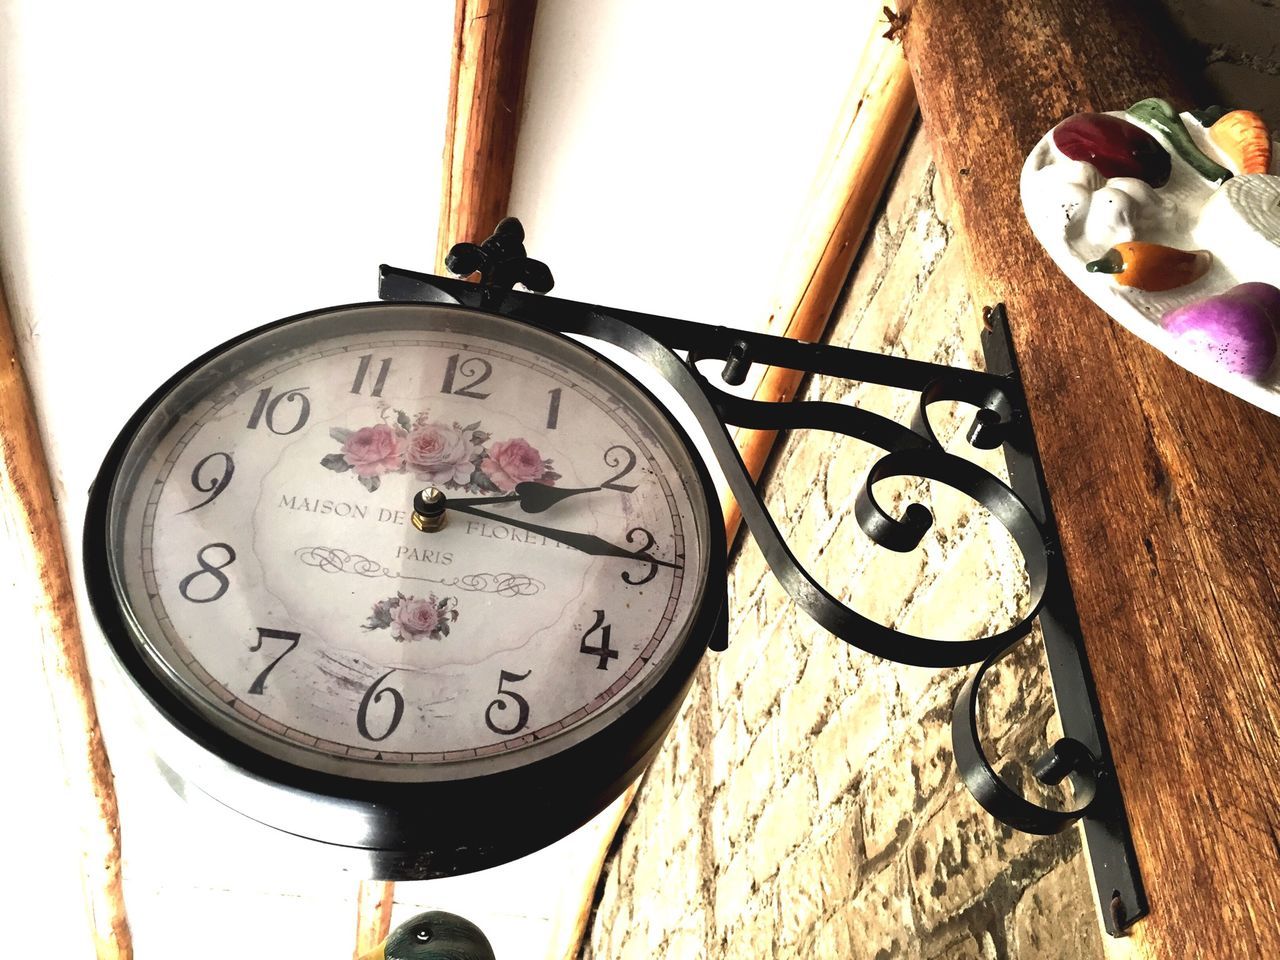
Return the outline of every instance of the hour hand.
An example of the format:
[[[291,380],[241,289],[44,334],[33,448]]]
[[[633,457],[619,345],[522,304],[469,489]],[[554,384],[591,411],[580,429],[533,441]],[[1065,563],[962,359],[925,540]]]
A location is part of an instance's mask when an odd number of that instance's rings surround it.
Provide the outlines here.
[[[414,500],[414,512],[423,516],[437,516],[448,507],[489,505],[517,502],[524,513],[540,513],[569,497],[585,493],[600,491],[603,487],[577,488],[559,488],[536,482],[521,482],[516,485],[512,494],[493,497],[459,498],[446,497],[438,488],[428,487],[418,492]]]

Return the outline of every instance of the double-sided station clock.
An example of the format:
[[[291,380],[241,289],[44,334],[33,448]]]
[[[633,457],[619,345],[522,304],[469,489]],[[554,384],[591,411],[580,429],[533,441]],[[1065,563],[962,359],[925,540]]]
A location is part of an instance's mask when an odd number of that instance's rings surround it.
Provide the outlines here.
[[[90,496],[85,562],[93,608],[117,657],[168,728],[159,757],[178,777],[263,824],[326,843],[369,851],[372,872],[403,878],[455,873],[505,861],[565,835],[607,805],[651,760],[724,613],[724,539],[711,480],[684,430],[644,387],[603,357],[568,338],[486,312],[443,304],[373,303],[322,310],[271,324],[219,347],[178,373],[144,404],[113,445]]]
[[[483,245],[458,244],[446,262],[456,275],[481,274],[477,283],[382,267],[378,302],[322,309],[261,327],[216,348],[175,375],[147,400],[112,444],[89,497],[84,554],[89,600],[111,648],[143,700],[156,755],[175,778],[266,826],[318,842],[371,878],[431,878],[498,865],[563,837],[612,802],[655,756],[705,652],[728,643],[724,533],[717,493],[684,425],[695,426],[710,447],[770,568],[796,604],[836,637],[886,659],[922,667],[980,664],[956,699],[952,741],[960,775],[980,804],[1014,828],[1048,834],[1083,818],[1095,860],[1095,884],[1134,906],[1107,927],[1118,929],[1146,909],[1108,752],[1001,309],[990,310],[985,344],[992,371],[980,372],[545,297],[551,272],[525,255],[521,226],[509,219]],[[756,491],[726,425],[762,430],[819,429],[883,448],[854,498],[859,528],[884,550],[913,551],[933,521],[919,502],[890,513],[876,500],[875,484],[898,476],[950,485],[983,506],[1020,548],[1030,589],[1022,619],[991,636],[944,640],[909,635],[866,618],[824,589],[792,554]],[[1045,783],[1071,776],[1080,806],[1059,810],[1029,802],[1000,778],[981,746],[976,703],[982,676],[1040,620],[1066,735],[1035,770]],[[749,401],[713,386],[698,365],[723,361],[722,380],[740,384],[754,362],[917,392],[920,401],[908,426],[845,403]],[[943,401],[976,407],[969,444],[1004,449],[1014,487],[940,444],[927,409]],[[588,343],[624,348],[665,380],[680,400],[680,417]]]

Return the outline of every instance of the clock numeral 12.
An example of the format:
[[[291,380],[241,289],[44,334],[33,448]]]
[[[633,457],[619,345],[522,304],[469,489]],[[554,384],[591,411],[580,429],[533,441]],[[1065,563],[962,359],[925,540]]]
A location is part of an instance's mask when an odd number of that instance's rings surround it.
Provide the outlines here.
[[[250,647],[250,652],[256,652],[263,649],[263,642],[267,639],[289,640],[289,644],[280,655],[270,662],[266,668],[258,675],[251,685],[248,692],[252,694],[262,695],[265,691],[265,685],[267,678],[274,668],[290,653],[297,647],[301,637],[300,633],[267,628],[257,627],[258,637],[257,643]]]
[[[267,387],[259,392],[258,399],[247,423],[247,429],[256,429],[264,419],[267,427],[270,431],[279,435],[286,435],[294,433],[301,429],[308,422],[310,411],[310,401],[303,391],[308,388],[297,388],[289,390],[271,399],[271,388]],[[278,429],[275,418],[279,405],[282,401],[299,404],[297,416],[293,425],[287,429]]]
[[[404,699],[401,693],[392,687],[378,688],[395,670],[394,668],[385,673],[373,683],[363,697],[357,712],[357,729],[364,738],[375,742],[384,740],[392,734],[402,719],[405,706]],[[385,696],[390,696],[392,704],[392,717],[385,731],[379,736],[371,735],[368,725],[368,711],[371,703],[376,704]]]
[[[448,358],[446,370],[441,392],[476,399],[484,399],[491,395],[487,392],[477,392],[473,389],[489,379],[493,371],[492,365],[486,360],[478,357],[471,357],[460,361],[460,354],[453,354]],[[455,379],[460,372],[465,377],[476,377],[472,381],[455,388]]]
[[[522,681],[531,675],[531,670],[521,674],[501,670],[498,688],[498,697],[491,701],[485,712],[485,723],[492,732],[502,735],[516,734],[528,724],[530,706],[527,700],[518,693],[504,688],[504,684]],[[517,720],[512,726],[505,728],[498,726],[493,719],[493,710],[506,711],[509,705],[504,697],[508,698],[517,705]]]
[[[365,379],[373,359],[373,354],[367,354],[360,357],[360,361],[351,390],[354,395],[362,393]],[[370,392],[371,397],[380,397],[391,367],[392,358],[385,358],[381,360],[378,373]]]
[[[581,653],[598,656],[597,669],[607,670],[609,660],[619,658],[619,653],[610,647],[611,633],[611,625],[605,622],[605,615],[603,610],[598,609],[594,611],[596,617],[595,621],[581,639],[580,648]],[[602,635],[598,646],[590,646],[586,640],[598,629]]]
[[[201,569],[187,575],[179,582],[178,589],[180,594],[189,601],[195,603],[209,603],[217,600],[225,593],[229,586],[229,578],[221,571],[236,560],[236,553],[230,545],[219,542],[206,545],[198,551],[196,557]],[[193,583],[206,575],[213,578],[217,586],[209,596],[193,596],[190,592]],[[221,564],[212,564],[205,557],[206,551],[219,549],[225,552],[226,557]]]

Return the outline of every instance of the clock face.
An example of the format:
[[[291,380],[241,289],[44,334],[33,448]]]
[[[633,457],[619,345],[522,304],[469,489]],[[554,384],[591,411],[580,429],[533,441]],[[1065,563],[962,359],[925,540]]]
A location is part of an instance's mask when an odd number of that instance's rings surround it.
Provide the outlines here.
[[[581,742],[626,713],[671,665],[703,603],[708,567],[707,496],[687,443],[646,393],[609,364],[571,341],[505,319],[455,308],[400,304],[338,308],[275,326],[218,354],[173,387],[138,425],[118,464],[107,507],[107,570],[132,643],[161,682],[209,722],[261,754],[316,771],[375,781],[436,781],[475,777],[527,764]],[[444,527],[424,533],[412,523],[414,495],[430,486],[445,496]]]

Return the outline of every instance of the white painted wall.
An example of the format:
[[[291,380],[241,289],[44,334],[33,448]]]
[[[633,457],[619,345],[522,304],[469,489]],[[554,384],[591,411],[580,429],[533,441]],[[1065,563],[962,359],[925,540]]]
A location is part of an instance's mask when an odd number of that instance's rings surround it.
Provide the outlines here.
[[[447,1],[176,4],[145,0],[98,4],[51,0],[5,0],[0,6],[0,239],[5,286],[37,399],[76,570],[86,490],[117,428],[155,386],[194,355],[246,328],[305,309],[374,298],[378,262],[428,269],[433,255],[453,8]],[[526,224],[530,253],[553,266],[559,295],[719,323],[759,324],[836,113],[881,4],[815,0],[804,4],[601,0],[541,0],[511,208]],[[124,813],[127,886],[140,959],[347,955],[352,935],[354,879],[298,865],[277,838],[232,816],[186,806],[159,778],[132,730],[92,620],[85,624]],[[43,955],[57,930],[63,957],[89,955],[79,909],[74,830],[60,796],[49,714],[32,650],[28,599],[8,589],[0,603],[15,661],[0,715],[12,766],[2,798],[5,913],[24,919],[6,928],[6,955]],[[544,956],[567,920],[562,898],[583,855],[570,840],[521,864],[460,880],[400,885],[399,919],[421,904],[456,909],[489,931],[502,960]]]

